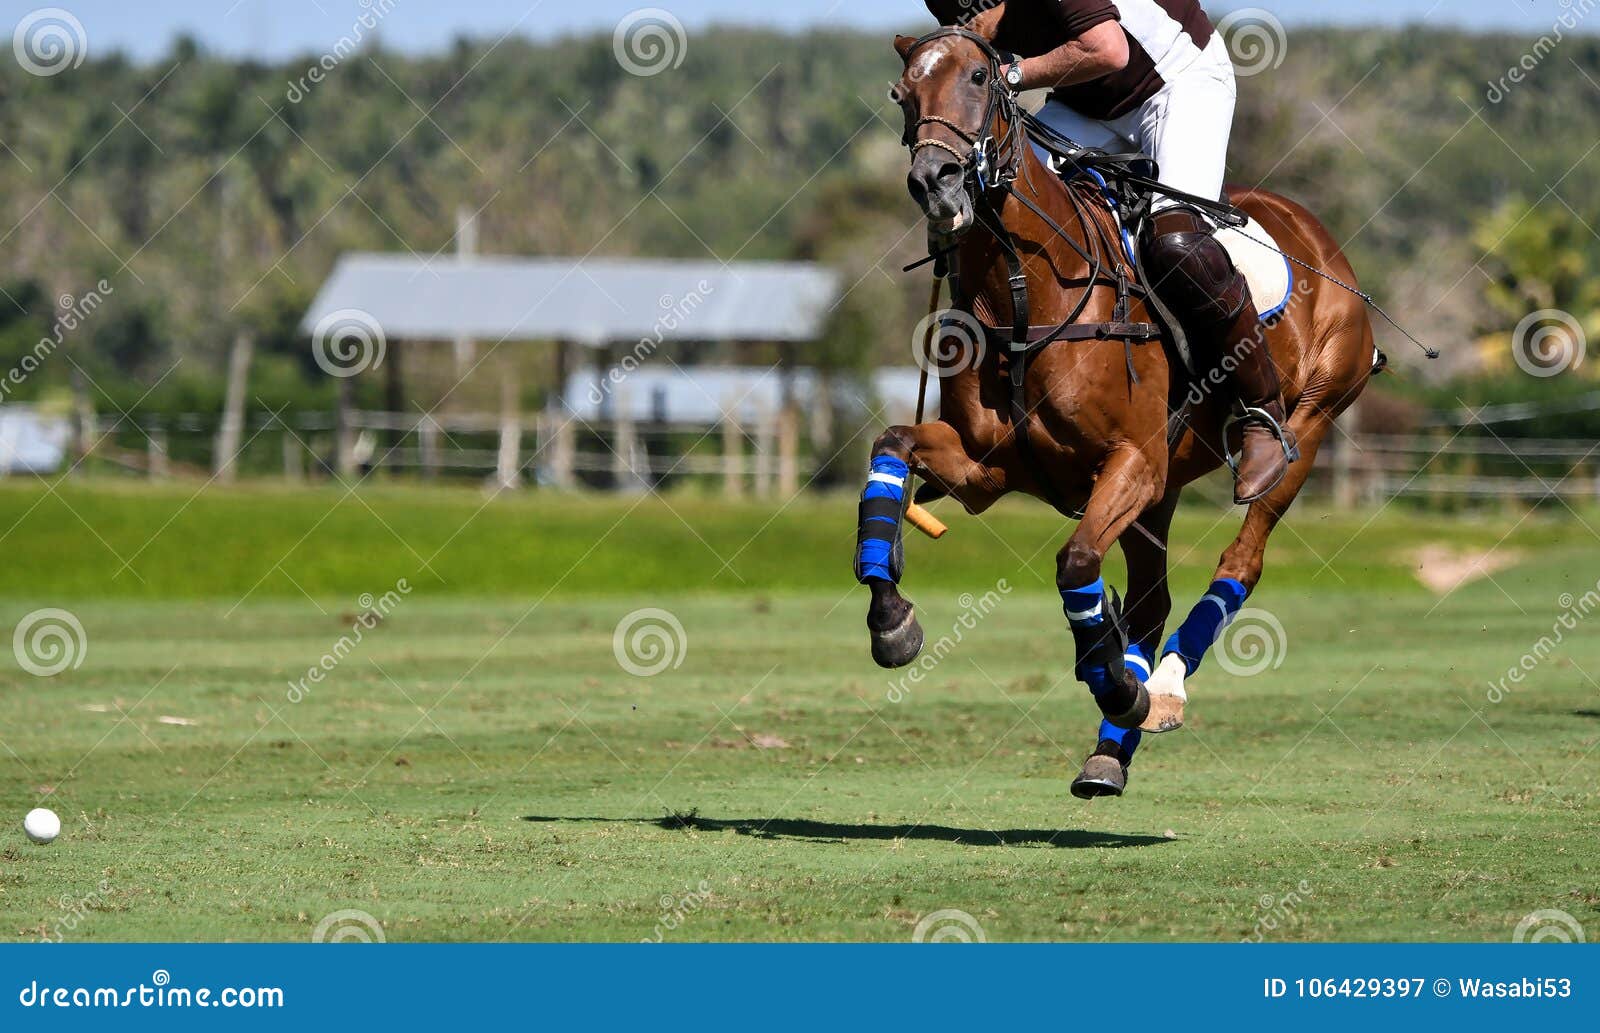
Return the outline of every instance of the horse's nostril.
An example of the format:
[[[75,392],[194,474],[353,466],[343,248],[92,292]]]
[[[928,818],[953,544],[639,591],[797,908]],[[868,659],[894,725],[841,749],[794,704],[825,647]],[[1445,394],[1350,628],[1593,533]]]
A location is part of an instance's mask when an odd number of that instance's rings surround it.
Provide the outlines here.
[[[908,190],[913,200],[921,207],[926,207],[928,196],[928,190],[921,177],[914,169],[907,179]]]
[[[925,209],[934,198],[948,198],[960,188],[964,175],[962,165],[952,161],[935,162],[929,161],[914,166],[908,176],[907,183],[908,189],[914,201]]]

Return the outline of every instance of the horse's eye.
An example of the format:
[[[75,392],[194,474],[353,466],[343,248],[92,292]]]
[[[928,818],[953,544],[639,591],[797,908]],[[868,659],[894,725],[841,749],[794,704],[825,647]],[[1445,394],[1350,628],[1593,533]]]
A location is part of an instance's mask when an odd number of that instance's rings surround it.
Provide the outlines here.
[[[973,73],[972,78],[973,83],[980,86],[985,83],[987,76],[986,70],[980,68]]]
[[[897,105],[903,105],[904,101],[904,95],[899,83],[890,88],[888,92],[888,99],[893,103]]]

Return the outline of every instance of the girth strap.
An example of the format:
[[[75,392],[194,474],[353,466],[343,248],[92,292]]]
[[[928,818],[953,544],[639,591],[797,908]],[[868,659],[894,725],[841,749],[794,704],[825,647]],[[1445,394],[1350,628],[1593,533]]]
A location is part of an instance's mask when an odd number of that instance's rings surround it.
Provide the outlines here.
[[[1131,353],[1132,342],[1159,340],[1162,335],[1161,327],[1148,323],[1122,321],[1086,324],[1028,326],[1008,329],[981,324],[988,347],[1009,351],[1009,412],[1018,454],[1037,482],[1045,499],[1057,510],[1073,519],[1081,519],[1083,511],[1070,509],[1063,504],[1061,494],[1035,452],[1028,430],[1028,413],[1025,395],[1025,379],[1030,358],[1052,342],[1124,339]]]

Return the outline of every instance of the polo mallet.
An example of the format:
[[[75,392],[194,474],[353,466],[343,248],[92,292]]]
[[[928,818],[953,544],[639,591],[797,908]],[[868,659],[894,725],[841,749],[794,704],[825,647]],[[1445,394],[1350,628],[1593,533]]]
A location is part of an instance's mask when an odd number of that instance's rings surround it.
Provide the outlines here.
[[[930,318],[922,342],[922,356],[915,424],[920,425],[924,419],[932,346],[940,321],[933,318],[938,312],[943,278],[936,274],[933,281],[929,304]],[[937,540],[947,533],[948,527],[930,512],[913,500],[915,474],[914,470],[906,476],[904,520],[932,539]]]

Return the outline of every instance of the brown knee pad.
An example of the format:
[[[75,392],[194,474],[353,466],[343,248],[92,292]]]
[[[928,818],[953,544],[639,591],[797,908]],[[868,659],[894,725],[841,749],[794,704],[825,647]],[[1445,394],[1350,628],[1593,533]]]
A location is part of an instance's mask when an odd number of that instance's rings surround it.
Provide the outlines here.
[[[1203,325],[1225,324],[1233,320],[1251,300],[1247,282],[1213,234],[1213,227],[1193,209],[1176,207],[1162,210],[1152,217],[1144,234],[1143,254],[1150,280],[1156,291],[1181,311],[1179,316],[1186,316]]]

